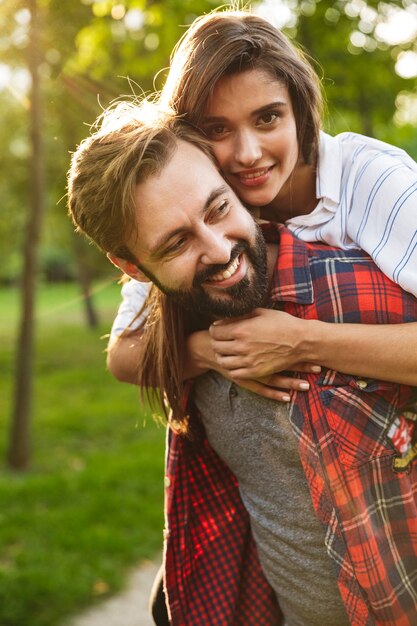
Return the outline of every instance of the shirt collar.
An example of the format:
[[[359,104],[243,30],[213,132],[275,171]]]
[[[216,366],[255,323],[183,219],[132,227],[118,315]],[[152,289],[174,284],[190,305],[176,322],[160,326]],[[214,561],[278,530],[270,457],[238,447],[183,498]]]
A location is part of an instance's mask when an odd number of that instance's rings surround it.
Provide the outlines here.
[[[287,301],[303,304],[310,304],[314,302],[314,293],[312,279],[309,264],[309,258],[306,243],[296,238],[287,228],[280,224],[264,223],[261,228],[267,243],[275,243],[279,246],[276,264],[272,278],[270,297],[271,302]]]
[[[320,143],[317,172],[316,187],[317,197],[322,198],[325,204],[336,205],[340,203],[341,194],[342,172],[342,150],[340,142],[337,137],[333,137],[322,131],[320,133]]]

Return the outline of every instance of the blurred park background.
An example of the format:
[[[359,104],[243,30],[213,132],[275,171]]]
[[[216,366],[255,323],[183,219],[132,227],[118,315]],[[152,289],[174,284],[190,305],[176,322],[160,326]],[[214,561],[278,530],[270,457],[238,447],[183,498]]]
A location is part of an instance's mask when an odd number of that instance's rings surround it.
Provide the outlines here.
[[[0,198],[0,234],[2,261],[0,268],[0,625],[5,626],[59,626],[69,616],[122,588],[129,568],[159,553],[162,541],[162,503],[164,431],[140,405],[136,388],[114,382],[105,367],[106,337],[119,301],[119,275],[96,249],[74,233],[66,212],[65,186],[70,154],[103,107],[120,95],[149,93],[162,86],[172,47],[195,17],[219,5],[209,0],[0,0]],[[417,3],[413,0],[386,2],[366,0],[269,0],[247,4],[295,38],[316,61],[328,101],[326,129],[332,134],[348,130],[364,133],[403,147],[417,160]]]

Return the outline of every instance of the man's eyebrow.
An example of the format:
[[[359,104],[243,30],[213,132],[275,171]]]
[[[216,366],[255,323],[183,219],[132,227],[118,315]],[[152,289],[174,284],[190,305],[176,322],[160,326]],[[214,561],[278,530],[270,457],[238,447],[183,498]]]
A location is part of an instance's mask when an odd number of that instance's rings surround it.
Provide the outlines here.
[[[257,116],[263,113],[271,110],[271,108],[283,108],[288,106],[288,101],[282,100],[277,100],[279,101],[274,101],[260,107],[251,112],[251,116]],[[202,121],[202,125],[214,122],[227,121],[227,118],[223,116],[205,116]]]
[[[181,226],[167,233],[162,235],[149,250],[149,259],[154,261],[163,256],[164,250],[171,240],[178,235],[187,231],[188,230]],[[208,210],[214,201],[220,196],[230,191],[229,186],[225,183],[211,191],[202,208],[200,215],[203,216]]]

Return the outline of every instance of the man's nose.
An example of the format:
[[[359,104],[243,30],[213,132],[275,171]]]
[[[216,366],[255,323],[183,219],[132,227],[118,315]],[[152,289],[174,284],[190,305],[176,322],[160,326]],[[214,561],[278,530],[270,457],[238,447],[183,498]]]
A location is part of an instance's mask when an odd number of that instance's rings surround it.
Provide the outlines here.
[[[240,132],[236,138],[235,143],[235,158],[236,162],[245,167],[253,167],[262,156],[262,151],[256,134],[248,130]]]
[[[223,233],[218,233],[213,229],[206,227],[203,240],[202,238],[202,252],[200,260],[204,265],[227,264],[230,260],[232,245],[230,241],[225,237]]]

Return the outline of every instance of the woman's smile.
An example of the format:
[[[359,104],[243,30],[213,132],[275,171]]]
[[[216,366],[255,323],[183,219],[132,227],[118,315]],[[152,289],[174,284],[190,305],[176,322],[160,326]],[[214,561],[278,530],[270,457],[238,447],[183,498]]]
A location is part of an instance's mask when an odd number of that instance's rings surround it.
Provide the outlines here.
[[[244,170],[234,173],[233,175],[238,178],[239,182],[243,185],[250,187],[254,187],[265,184],[269,179],[271,175],[272,169],[275,166],[269,166],[271,167],[266,167],[249,170]]]

